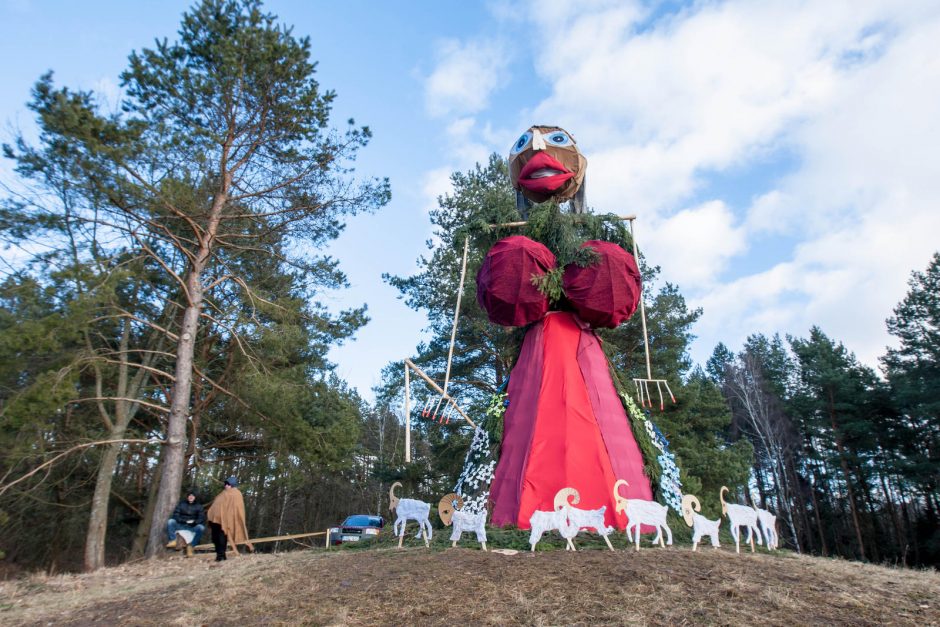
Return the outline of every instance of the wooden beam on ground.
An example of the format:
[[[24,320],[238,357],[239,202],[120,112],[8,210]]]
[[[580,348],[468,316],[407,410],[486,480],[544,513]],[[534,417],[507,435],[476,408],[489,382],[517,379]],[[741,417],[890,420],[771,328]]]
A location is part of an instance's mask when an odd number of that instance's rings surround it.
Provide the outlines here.
[[[254,539],[250,539],[246,542],[241,542],[237,544],[245,544],[249,543],[253,544],[257,544],[277,541],[297,539],[301,538],[319,536],[324,536],[328,533],[325,531],[321,531],[319,532],[315,532],[265,537]],[[194,547],[194,550],[199,550],[214,549],[214,545],[210,543],[208,544],[201,544]]]

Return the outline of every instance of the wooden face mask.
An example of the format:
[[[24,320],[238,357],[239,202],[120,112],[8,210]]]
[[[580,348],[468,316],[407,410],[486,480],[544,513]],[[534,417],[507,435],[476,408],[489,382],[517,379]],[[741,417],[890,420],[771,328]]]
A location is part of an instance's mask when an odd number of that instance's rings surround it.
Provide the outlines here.
[[[583,183],[587,162],[586,158],[581,154],[574,139],[563,129],[553,126],[532,126],[512,146],[509,158],[509,169],[512,186],[530,201],[537,203],[541,203],[553,198],[558,201],[570,200],[575,196]]]

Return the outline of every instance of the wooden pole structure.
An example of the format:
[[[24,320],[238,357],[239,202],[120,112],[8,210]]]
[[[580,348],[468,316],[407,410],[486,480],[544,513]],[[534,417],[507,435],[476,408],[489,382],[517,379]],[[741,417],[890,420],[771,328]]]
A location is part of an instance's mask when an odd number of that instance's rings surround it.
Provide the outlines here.
[[[411,460],[410,426],[410,375],[407,363],[404,367],[405,373],[405,450],[405,462],[410,464]]]
[[[449,347],[448,358],[445,374],[442,396],[435,407],[432,418],[436,416],[442,402],[447,395],[453,352],[455,344],[455,339],[464,284],[469,242],[469,236],[466,236],[463,254],[461,272],[452,328],[452,333]],[[441,423],[444,417],[442,413]]]
[[[461,271],[453,324],[444,383],[442,392],[446,395],[448,387],[450,373],[453,353],[458,322],[467,262],[469,241],[469,236],[466,236],[463,253]]]
[[[651,370],[651,363],[644,303],[642,281],[639,302],[640,306],[642,327],[644,343],[647,374],[647,379],[652,379]],[[630,224],[630,228],[634,257],[639,267],[639,259],[634,228],[635,215],[628,218]]]
[[[405,359],[405,365],[416,371],[414,372],[432,387],[433,389],[442,394],[443,398],[452,405],[455,410],[473,427],[476,428],[476,425],[456,403],[452,398],[445,393],[442,388],[408,358]]]

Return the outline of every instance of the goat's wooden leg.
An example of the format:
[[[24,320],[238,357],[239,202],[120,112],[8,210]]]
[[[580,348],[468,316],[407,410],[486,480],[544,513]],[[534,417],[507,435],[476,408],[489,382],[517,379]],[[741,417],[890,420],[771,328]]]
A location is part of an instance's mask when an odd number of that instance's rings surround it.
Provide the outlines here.
[[[611,551],[615,551],[615,549],[613,548],[611,543],[607,535],[604,535],[603,537],[607,545],[610,549]]]
[[[486,542],[481,542],[482,550],[485,552],[489,551],[488,550],[486,546]]]
[[[659,543],[662,548],[665,548],[665,544],[661,528],[660,528],[658,533],[659,539]]]

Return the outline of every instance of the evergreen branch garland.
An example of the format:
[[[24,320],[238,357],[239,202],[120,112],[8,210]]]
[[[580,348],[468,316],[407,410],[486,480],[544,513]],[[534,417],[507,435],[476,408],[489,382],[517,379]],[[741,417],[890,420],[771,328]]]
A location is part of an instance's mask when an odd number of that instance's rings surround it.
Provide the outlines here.
[[[559,205],[554,202],[547,202],[532,208],[524,231],[524,235],[543,244],[556,255],[558,267],[563,268],[571,262],[583,267],[595,263],[599,256],[591,249],[581,249],[582,244],[589,240],[601,240],[613,242],[628,251],[632,251],[632,239],[622,219],[614,214],[595,215],[590,213],[574,214],[562,212]]]
[[[669,444],[666,438],[650,419],[648,410],[642,410],[636,405],[631,396],[622,394],[621,398],[630,418],[631,425],[636,435],[637,427],[642,424],[646,442],[659,451],[655,456],[659,466],[659,472],[657,492],[660,498],[678,514],[682,514],[681,503],[682,498],[680,472],[675,462],[675,456],[669,450]]]
[[[485,412],[486,416],[481,422],[481,426],[474,429],[474,436],[467,453],[462,471],[453,491],[464,498],[464,510],[474,514],[486,509],[489,500],[490,488],[494,476],[498,455],[492,444],[502,442],[503,420],[508,405],[506,392],[501,392],[492,396]]]
[[[617,374],[611,365],[610,372],[616,390],[624,406],[632,432],[644,458],[644,472],[649,477],[653,489],[660,500],[680,514],[682,497],[680,472],[675,462],[675,455],[669,451],[669,441],[649,418],[649,411],[637,406],[631,395],[625,391]],[[658,464],[650,463],[654,458]]]

